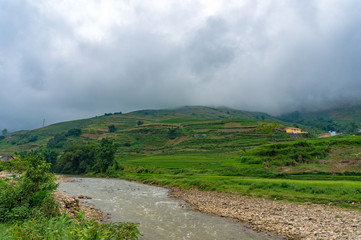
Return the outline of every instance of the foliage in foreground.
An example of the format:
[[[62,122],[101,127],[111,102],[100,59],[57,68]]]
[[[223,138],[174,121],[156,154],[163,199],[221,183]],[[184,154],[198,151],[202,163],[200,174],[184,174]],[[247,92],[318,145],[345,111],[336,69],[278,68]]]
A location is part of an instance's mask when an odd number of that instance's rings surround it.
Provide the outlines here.
[[[94,220],[85,220],[85,213],[79,213],[75,220],[69,218],[68,215],[62,215],[59,217],[54,217],[48,218],[42,217],[28,220],[18,224],[13,225],[4,232],[0,234],[0,239],[25,239],[23,240],[31,239],[35,240],[39,239],[56,240],[54,239],[71,240],[84,240],[89,239],[93,240],[108,239],[112,240],[125,239],[138,239],[139,231],[136,223],[113,223],[103,224],[99,223]]]
[[[56,190],[57,186],[54,175],[49,172],[50,167],[50,163],[46,163],[41,153],[30,152],[24,157],[17,158],[12,162],[8,169],[17,172],[13,180],[0,180],[0,223],[4,223],[10,227],[5,230],[0,231],[0,239],[66,239],[84,240],[111,239],[138,239],[139,232],[136,224],[132,223],[115,223],[103,224],[99,223],[94,220],[85,220],[85,213],[79,213],[76,219],[71,219],[66,215],[59,216],[59,212],[58,207],[51,193]],[[5,225],[0,225],[3,229]]]
[[[57,188],[57,184],[54,181],[54,175],[49,172],[50,164],[46,163],[42,155],[38,153],[30,152],[24,158],[20,158],[12,162],[11,170],[15,171],[17,174],[14,181],[7,181],[0,185],[0,222],[19,221],[41,215],[42,216],[53,216],[58,214],[58,208],[51,194]]]

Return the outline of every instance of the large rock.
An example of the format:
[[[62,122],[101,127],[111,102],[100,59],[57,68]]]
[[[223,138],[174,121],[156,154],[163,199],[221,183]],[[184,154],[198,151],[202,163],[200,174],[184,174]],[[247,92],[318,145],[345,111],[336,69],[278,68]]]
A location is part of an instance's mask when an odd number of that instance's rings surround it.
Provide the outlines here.
[[[62,192],[57,192],[53,194],[59,205],[59,209],[61,213],[64,213],[69,214],[70,217],[74,217],[76,214],[76,212],[81,212],[79,211],[85,212],[86,216],[86,219],[104,220],[105,216],[100,210],[90,206],[85,206],[80,204],[78,199],[77,199],[73,196],[71,196]]]

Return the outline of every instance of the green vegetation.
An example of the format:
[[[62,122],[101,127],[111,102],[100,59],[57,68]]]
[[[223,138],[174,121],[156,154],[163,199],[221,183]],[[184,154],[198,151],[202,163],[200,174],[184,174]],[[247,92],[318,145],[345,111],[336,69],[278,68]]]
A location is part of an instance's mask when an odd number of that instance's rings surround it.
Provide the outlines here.
[[[355,134],[358,128],[361,128],[360,121],[361,123],[361,105],[354,106],[346,106],[339,108],[332,109],[320,111],[308,112],[298,112],[298,111],[280,116],[281,121],[290,122],[296,124],[300,124],[309,126],[315,129],[320,129],[324,131],[334,131],[346,133],[351,134]]]
[[[320,139],[315,138],[319,132],[326,130],[338,130],[337,125],[352,133],[356,127],[360,128],[357,121],[361,120],[357,115],[350,117],[351,111],[342,110],[348,117],[344,118],[336,111],[313,113],[296,113],[280,118],[309,133],[301,134],[287,134],[284,129],[291,125],[265,114],[241,111],[224,108],[192,107],[185,107],[174,110],[146,110],[123,114],[107,114],[99,117],[56,124],[44,128],[7,134],[0,144],[0,155],[4,155],[38,149],[42,151],[47,162],[52,164],[52,171],[67,173],[83,173],[117,177],[151,183],[187,188],[195,187],[205,190],[209,190],[291,201],[324,203],[357,208],[361,206],[360,184],[361,176],[360,152],[361,141],[359,136],[342,136]],[[37,136],[36,141],[29,141],[32,136]],[[361,112],[354,108],[357,113]]]
[[[75,219],[71,219],[66,215],[62,215],[58,217],[53,217],[49,218],[41,217],[34,219],[30,219],[18,224],[9,227],[6,231],[2,232],[0,230],[0,239],[22,239],[26,240],[30,239],[39,240],[43,239],[86,240],[94,240],[109,239],[113,240],[124,239],[138,239],[139,231],[136,224],[132,223],[114,223],[102,224],[93,220],[86,220],[84,213],[78,213],[78,215]]]
[[[93,143],[89,143],[81,145],[74,145],[67,148],[59,159],[59,160],[54,163],[54,168],[56,172],[65,173],[71,173],[75,174],[90,173],[90,172],[95,173],[105,173],[109,167],[114,165],[114,157],[117,147],[111,139],[103,138],[99,144]]]
[[[56,190],[57,186],[54,175],[49,172],[50,164],[45,162],[44,157],[39,153],[30,152],[23,158],[15,158],[8,164],[7,168],[15,173],[12,180],[8,179],[0,180],[0,239],[80,239],[84,240],[117,239],[138,239],[139,232],[137,228],[137,224],[129,223],[117,223],[101,224],[93,220],[86,220],[84,213],[79,213],[76,219],[70,219],[68,215],[60,215],[57,204],[51,193]]]
[[[57,134],[52,138],[48,141],[47,146],[49,148],[62,148],[64,146],[66,139],[66,134],[64,133],[60,134]]]
[[[95,167],[99,169],[101,173],[105,173],[109,167],[113,166],[115,157],[116,147],[112,140],[105,138],[104,137],[101,141],[97,151],[97,157],[95,165]]]
[[[117,129],[116,129],[115,125],[109,125],[108,127],[109,133],[116,132]]]
[[[0,185],[0,222],[7,222],[18,221],[31,218],[39,215],[43,215],[46,217],[52,216],[57,214],[57,207],[53,198],[49,196],[56,188],[57,186],[54,182],[54,175],[49,172],[50,164],[46,163],[41,155],[30,152],[24,159],[15,159],[12,163],[12,169],[18,174],[15,178],[16,181],[7,181]]]
[[[166,185],[177,187],[188,188],[196,187],[203,190],[208,190],[276,199],[303,202],[311,202],[329,204],[354,208],[361,208],[361,169],[357,159],[360,154],[361,137],[343,136],[334,138],[302,140],[264,145],[251,149],[246,150],[242,153],[197,152],[189,153],[157,154],[135,154],[119,155],[117,159],[119,168],[110,172],[111,176],[141,181],[147,183]],[[346,168],[339,169],[334,168],[346,159],[356,166],[350,165]],[[339,159],[341,153],[343,157]]]
[[[66,135],[67,137],[70,136],[75,136],[77,137],[81,135],[82,131],[81,129],[77,128],[72,128],[74,129],[69,129]]]
[[[198,151],[207,149],[221,151],[231,151],[244,146],[254,146],[262,144],[268,141],[274,141],[269,136],[253,131],[259,124],[259,120],[277,121],[266,114],[248,112],[222,108],[218,109],[203,107],[185,107],[180,109],[170,110],[147,110],[124,114],[108,114],[104,116],[55,124],[42,128],[29,131],[22,131],[6,134],[0,145],[0,155],[11,155],[15,152],[20,152],[34,150],[45,145],[49,148],[55,150],[59,153],[63,151],[68,147],[75,144],[82,144],[91,141],[99,141],[105,137],[113,138],[122,145],[119,151],[124,152],[169,152]],[[293,137],[279,135],[280,131],[274,139],[277,141],[289,140]],[[197,140],[193,139],[195,134],[206,134],[207,136]],[[175,142],[167,142],[173,138]],[[201,141],[209,143],[204,145]],[[184,138],[179,140],[180,136]]]
[[[114,223],[102,224],[93,220],[85,220],[85,214],[79,212],[76,219],[70,219],[68,215],[60,215],[57,204],[52,194],[56,189],[55,178],[53,174],[49,172],[50,164],[45,162],[44,157],[39,153],[30,152],[23,158],[16,158],[6,167],[15,173],[12,180],[8,179],[0,180],[0,239],[80,239],[84,240],[117,239],[138,239],[139,231],[136,224],[132,223]],[[109,144],[109,140],[102,144]],[[110,149],[106,148],[105,152]]]
[[[93,144],[87,144],[85,145],[74,145],[67,148],[55,164],[55,168],[56,172],[65,173],[72,173],[79,174],[91,171],[96,161],[96,154],[97,156],[96,146]]]

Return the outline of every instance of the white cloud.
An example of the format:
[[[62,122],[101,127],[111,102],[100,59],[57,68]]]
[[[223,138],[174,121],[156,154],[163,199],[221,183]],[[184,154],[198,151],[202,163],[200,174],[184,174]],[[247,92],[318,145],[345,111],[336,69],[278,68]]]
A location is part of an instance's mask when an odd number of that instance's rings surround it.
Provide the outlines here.
[[[322,107],[346,100],[360,100],[359,67],[361,52],[359,45],[361,34],[359,27],[361,18],[359,12],[361,4],[357,0],[341,1],[284,1],[278,0],[268,1],[254,0],[232,1],[197,1],[83,0],[75,1],[15,0],[0,4],[0,102],[0,128],[34,128],[46,117],[48,123],[100,114],[113,111],[124,111],[152,107],[157,108],[196,104],[213,105],[226,105],[241,109],[278,113],[318,105]]]

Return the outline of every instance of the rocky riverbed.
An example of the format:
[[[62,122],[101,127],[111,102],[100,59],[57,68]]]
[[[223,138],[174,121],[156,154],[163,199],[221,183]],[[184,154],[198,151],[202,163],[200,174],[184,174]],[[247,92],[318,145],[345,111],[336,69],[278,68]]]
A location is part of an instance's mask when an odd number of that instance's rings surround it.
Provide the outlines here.
[[[203,212],[225,217],[235,218],[242,222],[249,224],[255,231],[266,231],[271,232],[289,239],[335,239],[339,240],[344,239],[361,239],[361,211],[356,211],[348,210],[330,206],[313,204],[309,203],[303,204],[287,203],[285,202],[251,198],[246,197],[214,192],[201,191],[193,189],[189,190],[177,189],[171,189],[170,193],[172,197],[180,198],[188,203],[195,209]]]
[[[55,192],[53,195],[58,203],[60,212],[63,213],[69,214],[70,217],[74,217],[75,213],[81,211],[85,213],[85,218],[88,219],[92,219],[100,221],[104,220],[106,216],[104,215],[102,211],[91,206],[84,205],[83,201],[91,198],[88,196],[83,195],[73,196],[69,195],[63,192]],[[73,182],[74,180],[68,178],[63,176],[64,175],[57,175],[57,182]]]
[[[91,206],[87,206],[80,203],[79,198],[80,197],[77,198],[61,192],[57,192],[53,194],[59,205],[59,209],[61,213],[65,213],[69,215],[70,217],[74,217],[75,214],[80,211],[85,213],[85,218],[89,220],[90,219],[101,221],[105,219],[105,215],[98,209],[95,208]]]

